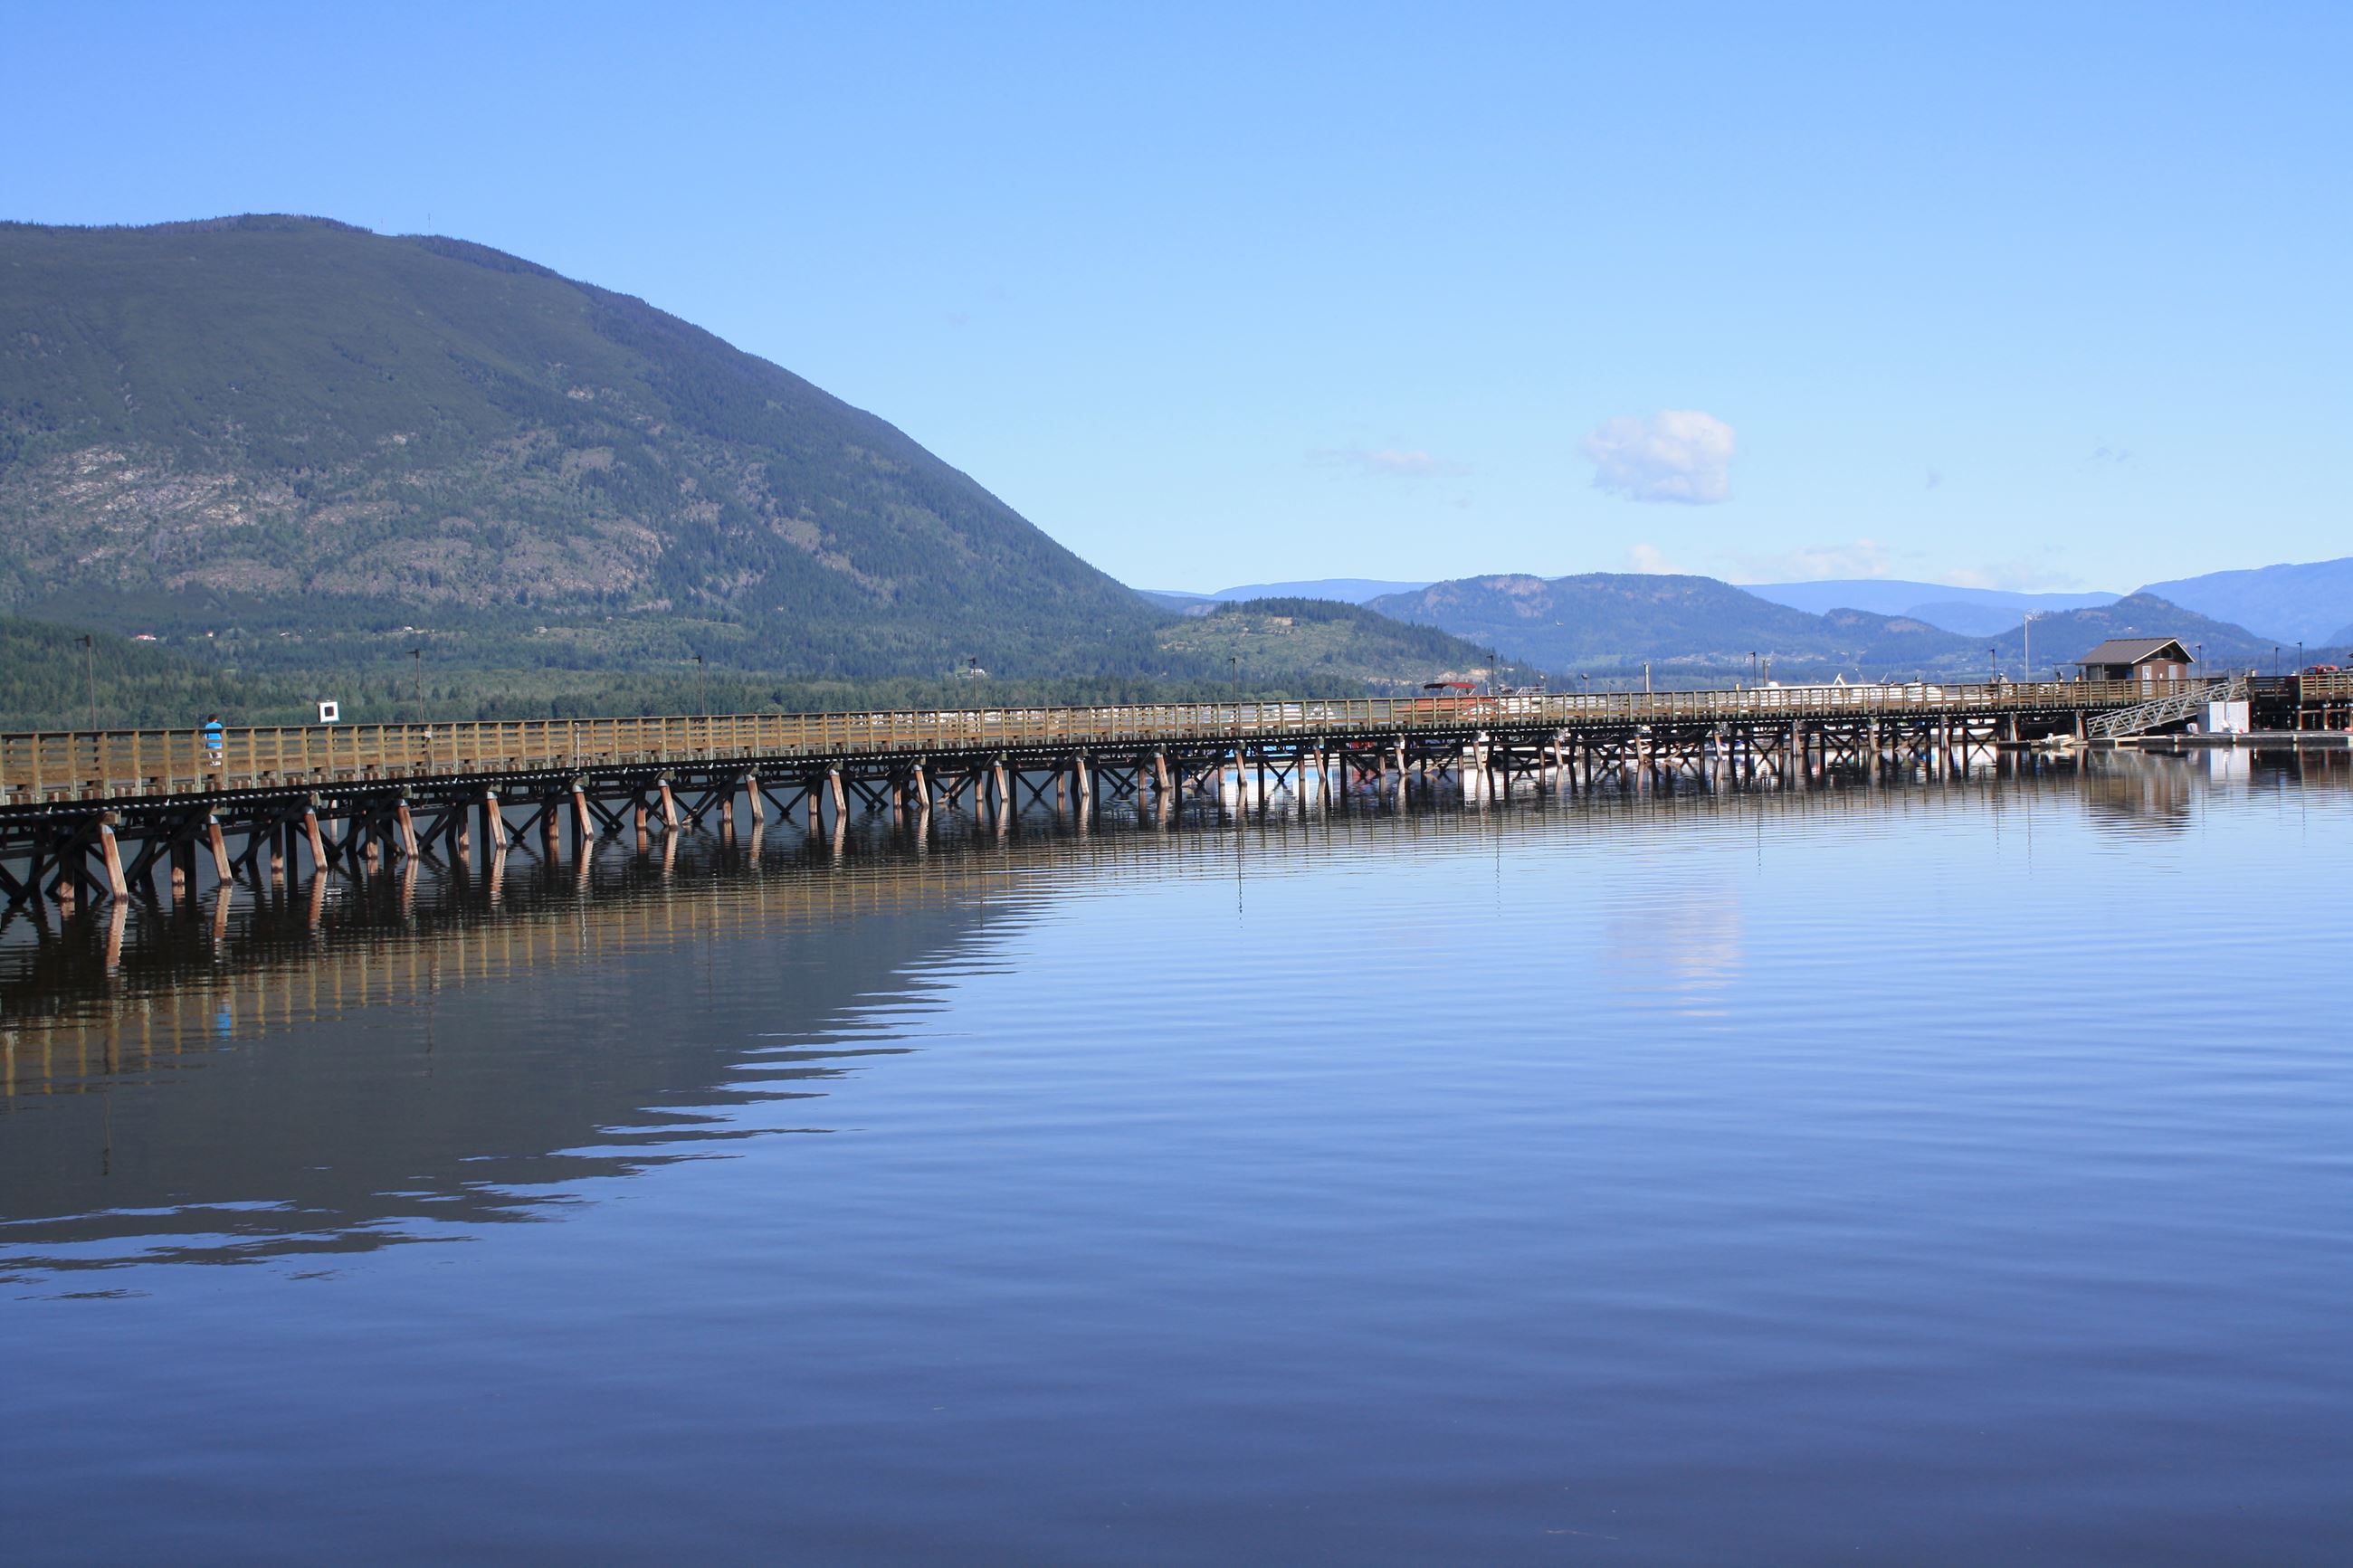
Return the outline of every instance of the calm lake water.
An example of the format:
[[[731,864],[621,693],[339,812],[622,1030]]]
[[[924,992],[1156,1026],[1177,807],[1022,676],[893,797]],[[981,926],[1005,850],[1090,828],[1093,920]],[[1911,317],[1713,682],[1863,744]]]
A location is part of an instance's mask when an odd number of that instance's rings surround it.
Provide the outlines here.
[[[695,840],[669,865],[610,846],[593,865],[348,888],[0,931],[7,1095],[0,1110],[0,1553],[11,1563],[1940,1563],[2308,1564],[2353,1562],[2353,772],[2337,759],[2105,759],[2031,778],[1419,805],[1139,825],[1117,808],[1083,834],[1032,815],[1005,835],[946,815],[922,843],[876,826],[837,846],[770,834],[754,853]]]

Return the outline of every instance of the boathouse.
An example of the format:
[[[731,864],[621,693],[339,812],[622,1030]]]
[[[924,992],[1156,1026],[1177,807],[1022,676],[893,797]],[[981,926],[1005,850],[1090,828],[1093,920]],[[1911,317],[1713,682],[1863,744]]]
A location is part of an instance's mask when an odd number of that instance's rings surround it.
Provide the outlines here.
[[[2194,661],[2189,650],[2178,639],[2164,637],[2110,638],[2094,647],[2078,662],[2084,678],[2088,680],[2135,680],[2146,684],[2186,679]]]

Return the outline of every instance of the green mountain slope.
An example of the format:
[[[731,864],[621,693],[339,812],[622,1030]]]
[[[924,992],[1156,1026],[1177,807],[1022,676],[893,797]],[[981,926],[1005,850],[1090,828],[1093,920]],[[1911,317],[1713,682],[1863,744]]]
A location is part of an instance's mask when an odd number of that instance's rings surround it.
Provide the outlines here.
[[[1390,695],[1416,692],[1425,681],[1488,679],[1493,664],[1486,649],[1434,627],[1407,624],[1356,605],[1331,600],[1280,597],[1221,604],[1215,610],[1178,621],[1160,633],[1161,647],[1175,656],[1236,671],[1250,689],[1294,695]],[[1491,673],[1506,684],[1529,685],[1540,678],[1534,668],[1508,663]]]
[[[136,229],[0,228],[0,609],[180,639],[235,628],[248,639],[247,662],[396,659],[421,627],[471,662],[644,668],[702,651],[715,663],[839,678],[939,674],[974,655],[996,669],[1072,675],[1146,668],[1166,617],[885,422],[645,303],[462,241],[381,236],[315,219],[240,218]]]
[[[1398,618],[1438,626],[1556,672],[1620,673],[1649,661],[1660,678],[1683,683],[1744,679],[1770,660],[1776,675],[1871,674],[1941,667],[1986,646],[1911,619],[1843,608],[1820,616],[1767,601],[1715,579],[1683,575],[1593,574],[1549,580],[1517,574],[1440,583],[1419,592],[1376,598],[1369,607]]]

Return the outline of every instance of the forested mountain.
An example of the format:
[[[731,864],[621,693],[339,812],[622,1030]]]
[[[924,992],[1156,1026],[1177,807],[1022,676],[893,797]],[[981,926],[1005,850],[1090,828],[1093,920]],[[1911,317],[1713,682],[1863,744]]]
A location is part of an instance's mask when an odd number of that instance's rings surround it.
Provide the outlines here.
[[[396,659],[423,637],[439,656],[483,665],[646,668],[702,654],[713,664],[834,679],[942,675],[971,656],[995,669],[1060,676],[1152,673],[1165,615],[1070,552],[889,424],[643,302],[460,240],[376,235],[320,219],[246,217],[135,229],[0,228],[0,610],[161,637],[207,658],[233,641],[245,666],[347,667]]]
[[[1777,673],[1793,676],[1876,674],[1894,669],[1932,668],[1961,660],[1975,643],[1912,619],[1842,608],[1823,616],[1773,604],[1715,579],[1686,575],[1593,574],[1553,579],[1512,574],[1461,580],[1372,601],[1370,608],[1398,618],[1438,626],[1556,672],[1621,672],[1650,662],[1659,677],[1687,683],[1761,676],[1768,660]]]

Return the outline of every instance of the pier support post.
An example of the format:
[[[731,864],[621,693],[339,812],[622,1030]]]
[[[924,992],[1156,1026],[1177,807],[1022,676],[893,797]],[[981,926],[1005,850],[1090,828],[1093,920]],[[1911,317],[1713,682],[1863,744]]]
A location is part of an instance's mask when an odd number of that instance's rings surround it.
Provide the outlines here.
[[[315,805],[307,805],[303,814],[302,825],[311,858],[313,876],[322,875],[330,867],[321,833]]]
[[[480,804],[481,832],[486,866],[491,868],[502,868],[507,847],[501,800],[495,789],[487,789]]]
[[[117,839],[111,823],[102,819],[97,830],[100,857],[105,875],[105,886],[112,898],[120,901],[127,896],[128,890]]]

